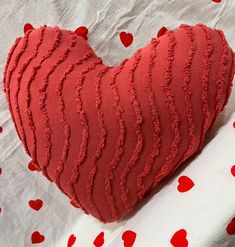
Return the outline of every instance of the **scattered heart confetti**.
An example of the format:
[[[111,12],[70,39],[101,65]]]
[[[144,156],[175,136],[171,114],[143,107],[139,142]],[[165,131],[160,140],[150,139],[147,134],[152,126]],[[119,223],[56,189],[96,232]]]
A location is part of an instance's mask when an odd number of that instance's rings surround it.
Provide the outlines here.
[[[74,31],[77,35],[82,37],[86,40],[88,40],[88,32],[89,32],[87,27],[83,26],[78,27],[75,31]]]
[[[3,129],[0,125],[0,134],[3,130]]]
[[[75,237],[73,233],[72,236],[71,234],[68,240],[67,247],[72,247],[74,244],[76,240],[76,235]]]
[[[158,38],[164,35],[168,30],[164,25],[158,32],[157,37]]]
[[[28,165],[28,169],[31,171],[40,171],[41,170],[32,160]]]
[[[211,0],[216,3],[221,3],[223,1],[221,0]]]
[[[120,39],[124,46],[127,47],[131,45],[133,41],[133,35],[131,33],[121,32],[120,35]]]
[[[235,216],[227,226],[226,230],[229,235],[231,235],[235,234]]]
[[[45,239],[45,237],[41,234],[39,233],[41,232],[36,231],[34,232],[33,232],[31,236],[31,240],[32,244],[42,243]]]
[[[94,246],[97,247],[101,247],[104,243],[104,232],[101,232],[96,238],[93,243]]]
[[[181,193],[189,191],[194,185],[194,183],[189,177],[185,176],[180,176],[178,180],[179,184],[177,188],[179,192],[183,192]]]
[[[176,232],[175,233],[171,239],[170,242],[173,245],[171,246],[178,247],[187,247],[188,245],[188,241],[186,237],[187,237],[187,233],[185,229],[182,229]]]
[[[122,238],[124,243],[124,247],[132,247],[135,242],[136,238],[136,233],[130,230],[127,230],[129,231],[125,231],[122,235]]]
[[[25,33],[30,30],[34,29],[32,25],[33,24],[27,23],[24,25],[24,30],[23,28],[24,32]]]
[[[39,211],[43,205],[43,201],[41,199],[38,199],[34,200],[30,200],[29,203],[28,203],[31,208],[37,211]]]
[[[235,165],[233,165],[231,169],[231,173],[235,178]]]

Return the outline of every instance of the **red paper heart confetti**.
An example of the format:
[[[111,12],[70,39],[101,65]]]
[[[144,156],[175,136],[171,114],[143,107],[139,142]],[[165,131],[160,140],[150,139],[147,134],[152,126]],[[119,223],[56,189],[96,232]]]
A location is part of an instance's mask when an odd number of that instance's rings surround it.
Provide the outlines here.
[[[31,236],[31,240],[32,244],[36,244],[44,242],[45,238],[42,234],[39,233],[41,232],[36,231],[34,232],[33,232]]]
[[[231,173],[235,178],[235,166],[234,164],[231,168]]]
[[[73,32],[54,27],[43,26],[29,31],[22,37],[17,39],[10,52],[6,63],[3,82],[11,115],[20,138],[27,152],[35,163],[42,169],[42,173],[85,212],[104,222],[118,221],[128,215],[143,198],[146,193],[155,190],[159,183],[200,149],[207,133],[225,106],[230,93],[233,79],[233,53],[221,31],[208,28],[201,24],[194,26],[181,25],[177,30],[168,30],[164,36],[152,39],[146,46],[136,51],[132,57],[125,59],[115,67],[106,66],[92,49],[87,41],[79,37]],[[194,185],[192,181],[181,179],[178,190],[182,192],[189,190]],[[125,45],[130,45],[133,36],[125,33],[121,35]],[[179,88],[178,81],[183,83]]]
[[[179,184],[177,188],[179,192],[183,192],[181,193],[189,191],[194,185],[194,183],[189,177],[185,176],[182,176],[178,178],[178,180]]]
[[[103,246],[104,242],[104,232],[101,232],[96,238],[93,243],[93,244],[95,247],[99,247]]]
[[[228,225],[227,224],[226,230],[229,235],[234,235],[235,233],[235,216]]]
[[[157,36],[158,38],[164,35],[168,30],[164,25],[158,32]]]
[[[71,234],[68,240],[67,247],[72,247],[74,244],[76,240],[76,237],[73,233],[72,236]]]
[[[79,36],[82,37],[86,40],[88,40],[88,32],[89,32],[87,27],[83,26],[78,27],[74,32]]]
[[[34,200],[30,200],[29,203],[28,203],[30,207],[36,211],[39,211],[43,205],[43,201],[41,199],[38,199]]]
[[[33,28],[32,24],[28,23],[27,22],[24,26],[24,33],[28,32],[28,31],[33,29]]]
[[[32,160],[28,165],[28,169],[31,171],[41,171],[41,170],[37,164],[36,166],[36,162],[35,164]]]
[[[131,33],[121,32],[119,36],[120,36],[120,39],[124,46],[127,47],[128,47],[132,44],[133,40],[133,35]]]
[[[122,239],[124,244],[124,247],[132,247],[135,242],[136,238],[136,233],[130,230],[125,231],[122,235]]]
[[[186,237],[187,237],[187,233],[185,229],[180,229],[182,230],[177,231],[173,236],[170,241],[170,244],[171,242],[172,246],[177,247],[187,247],[188,245],[188,241]]]

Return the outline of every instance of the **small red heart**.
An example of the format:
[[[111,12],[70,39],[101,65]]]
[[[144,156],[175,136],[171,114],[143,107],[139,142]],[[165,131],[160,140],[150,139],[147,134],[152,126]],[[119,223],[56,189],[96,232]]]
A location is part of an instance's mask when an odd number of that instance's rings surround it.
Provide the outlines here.
[[[45,239],[45,237],[37,231],[36,231],[34,232],[33,232],[31,236],[31,240],[32,244],[42,243]]]
[[[157,37],[158,38],[164,35],[168,30],[164,25],[158,32]]]
[[[72,247],[76,240],[76,235],[75,237],[73,233],[72,236],[71,234],[68,240],[67,247]]]
[[[182,229],[176,232],[175,233],[172,237],[170,241],[170,243],[173,245],[171,246],[178,247],[187,247],[188,245],[188,241],[186,237],[187,237],[187,233],[185,229]]]
[[[235,234],[235,216],[227,226],[226,230],[229,235],[231,235]]]
[[[3,129],[0,125],[0,134],[3,130]]]
[[[94,246],[97,247],[101,247],[104,243],[104,232],[101,232],[96,238],[93,243]]]
[[[86,40],[88,40],[88,28],[84,26],[81,26],[79,27],[74,31],[77,35],[82,37]]]
[[[179,192],[186,192],[190,190],[194,185],[194,183],[189,177],[185,176],[182,176],[178,178],[178,180],[179,184],[177,188]]]
[[[124,243],[124,247],[132,247],[136,239],[136,233],[132,231],[128,230],[129,231],[125,231],[122,235],[122,238]]]
[[[216,3],[221,3],[222,0],[211,0]]]
[[[127,47],[131,45],[133,41],[133,35],[131,33],[121,32],[120,35],[120,39],[124,46]]]
[[[27,23],[24,25],[24,33],[25,33],[30,30],[34,29],[32,25],[33,24]]]
[[[41,170],[37,164],[35,164],[32,160],[28,165],[28,169],[31,171],[40,171]]]
[[[36,199],[38,200],[30,200],[29,203],[28,203],[31,208],[37,211],[39,211],[43,205],[43,201],[40,199]]]
[[[231,169],[231,173],[235,178],[235,165],[233,165]]]

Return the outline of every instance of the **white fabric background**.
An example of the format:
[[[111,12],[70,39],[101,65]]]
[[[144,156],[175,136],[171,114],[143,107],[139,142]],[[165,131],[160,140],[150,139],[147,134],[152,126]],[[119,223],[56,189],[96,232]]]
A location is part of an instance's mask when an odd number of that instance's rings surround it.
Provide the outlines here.
[[[123,247],[121,237],[123,231],[131,229],[137,233],[137,237],[134,247],[171,247],[170,240],[174,232],[182,228],[187,229],[188,235],[189,247],[235,247],[235,236],[226,235],[225,227],[235,215],[235,180],[230,173],[230,169],[235,160],[235,130],[232,126],[235,116],[231,114],[235,109],[235,91],[234,89],[229,103],[214,129],[207,139],[207,144],[201,153],[186,167],[181,168],[177,175],[165,184],[159,192],[145,202],[145,206],[140,207],[134,216],[124,221],[106,225],[100,223],[71,206],[68,199],[52,184],[45,179],[41,174],[28,171],[27,166],[30,159],[26,154],[18,138],[9,113],[5,95],[0,85],[0,124],[3,128],[0,138],[0,166],[3,170],[0,180],[0,206],[2,210],[0,217],[0,247],[27,247],[32,245],[30,239],[32,231],[39,231],[45,235],[46,240],[37,246],[56,247],[66,246],[68,237],[73,233],[78,238],[74,246],[90,247],[95,238],[101,231],[105,232],[105,246],[112,247]],[[36,28],[43,24],[60,26],[61,28],[74,30],[79,26],[84,25],[89,28],[89,43],[99,56],[103,57],[105,63],[111,65],[117,64],[125,57],[130,57],[136,49],[147,44],[163,25],[171,29],[175,28],[182,23],[193,24],[201,22],[211,27],[223,29],[231,46],[235,51],[235,0],[223,0],[221,4],[216,4],[209,0],[143,0],[70,0],[17,0],[0,0],[0,63],[2,72],[8,52],[16,37],[23,35],[23,25],[30,21]],[[187,175],[193,179],[195,186],[191,191],[182,194],[177,191],[177,180],[180,175]],[[131,32],[134,37],[134,43],[129,48],[125,48],[120,42],[119,35],[121,31]],[[40,198],[45,202],[43,207],[38,213],[28,207],[28,200]]]

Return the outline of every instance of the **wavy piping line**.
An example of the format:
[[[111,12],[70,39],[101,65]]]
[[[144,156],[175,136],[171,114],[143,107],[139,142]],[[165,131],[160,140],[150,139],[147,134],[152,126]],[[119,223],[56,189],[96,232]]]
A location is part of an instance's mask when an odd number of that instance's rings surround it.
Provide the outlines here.
[[[209,108],[208,102],[209,102],[208,96],[209,92],[209,87],[208,89],[209,82],[210,68],[211,70],[212,61],[211,57],[213,53],[214,49],[214,46],[209,34],[208,29],[207,27],[202,24],[199,24],[199,25],[205,34],[205,36],[207,43],[207,49],[204,56],[204,67],[202,81],[202,99],[204,118],[202,133],[200,138],[200,142],[201,144],[199,146],[198,151],[200,150],[204,143],[205,136],[206,132],[209,127],[209,121],[210,117]]]
[[[217,87],[216,97],[216,101],[215,114],[211,124],[210,128],[214,125],[215,121],[216,120],[218,115],[221,111],[223,107],[223,105],[221,101],[223,93],[223,89],[225,82],[226,73],[226,69],[228,61],[229,50],[224,36],[223,32],[219,30],[215,30],[219,35],[222,41],[223,51],[223,52],[220,65],[219,73],[219,77],[216,83]]]
[[[142,132],[141,127],[143,121],[142,112],[140,106],[140,104],[137,98],[137,95],[134,83],[134,74],[139,63],[141,58],[141,49],[139,49],[135,54],[134,59],[135,57],[135,60],[129,74],[128,87],[130,95],[130,100],[133,106],[133,109],[136,116],[136,124],[135,122],[136,134],[137,140],[136,145],[130,160],[129,160],[127,164],[123,170],[120,178],[120,182],[121,198],[123,204],[127,211],[131,211],[133,207],[130,203],[129,203],[127,194],[128,194],[127,182],[127,178],[130,172],[132,167],[135,165],[138,160],[143,147],[143,142],[144,140]]]
[[[93,54],[91,50],[90,51],[81,58],[80,58],[75,62],[69,66],[69,67],[61,79],[58,84],[57,92],[58,96],[58,102],[60,111],[59,114],[61,118],[61,122],[62,122],[64,126],[65,140],[61,157],[61,159],[58,164],[56,169],[55,176],[55,181],[58,186],[62,190],[60,183],[60,176],[62,173],[64,169],[64,165],[67,159],[68,154],[69,150],[70,142],[69,140],[71,135],[71,128],[68,122],[67,121],[64,110],[65,110],[65,106],[62,93],[64,83],[68,75],[72,73],[74,70],[75,66],[81,65],[84,61],[88,60],[92,55]]]
[[[41,27],[40,37],[38,42],[36,45],[34,50],[32,54],[29,58],[22,66],[18,72],[18,77],[17,75],[16,82],[17,86],[15,94],[15,99],[16,109],[15,107],[16,113],[16,117],[20,123],[21,130],[22,136],[22,140],[26,147],[28,147],[27,143],[27,139],[25,134],[25,130],[24,129],[20,111],[19,106],[19,99],[18,99],[21,86],[20,88],[22,78],[24,74],[24,73],[33,59],[37,56],[38,50],[42,42],[42,38],[44,33],[45,27],[43,27],[42,29]],[[29,156],[33,157],[33,153]],[[35,161],[33,158],[33,162],[35,162]]]
[[[166,160],[164,164],[159,171],[155,174],[152,187],[155,187],[166,174],[168,174],[171,167],[168,165],[172,164],[172,163],[178,152],[178,148],[181,138],[180,132],[179,129],[179,124],[180,122],[178,114],[176,110],[176,107],[174,103],[174,95],[172,91],[169,87],[170,84],[172,80],[172,67],[174,59],[174,48],[176,44],[176,42],[173,31],[168,31],[167,34],[169,39],[168,56],[168,62],[165,75],[165,79],[162,86],[163,91],[165,94],[166,98],[166,102],[169,108],[169,110],[172,116],[172,131],[174,134],[174,138],[172,143],[170,152],[166,158]]]
[[[21,137],[20,132],[16,123],[14,115],[12,111],[12,107],[10,97],[10,83],[12,76],[18,65],[18,63],[21,57],[24,53],[26,49],[28,44],[29,36],[32,30],[30,30],[25,36],[22,40],[23,42],[23,44],[21,48],[14,61],[14,65],[12,67],[9,71],[8,76],[8,80],[6,80],[5,86],[7,97],[8,102],[11,115],[13,122],[15,126],[16,132],[17,130],[18,135],[23,142],[25,149],[26,153],[30,156],[30,154],[27,145],[25,136]]]
[[[61,38],[62,34],[61,30],[58,27],[56,31],[57,35],[51,48],[48,50],[46,54],[42,56],[42,57],[38,64],[33,67],[31,75],[30,75],[26,85],[27,85],[27,91],[28,93],[26,99],[27,110],[26,111],[29,125],[32,132],[33,140],[33,147],[32,152],[33,156],[33,160],[37,161],[36,154],[36,140],[35,127],[33,119],[32,112],[30,108],[31,100],[30,89],[32,82],[35,78],[38,70],[40,69],[43,62],[49,57],[50,57],[53,52],[57,47],[60,43]],[[44,174],[48,179],[48,180],[52,181],[48,175],[44,173]]]
[[[137,177],[137,184],[139,200],[140,198],[141,200],[146,192],[146,189],[143,181],[145,177],[149,174],[152,168],[154,162],[156,158],[159,154],[159,152],[161,144],[161,140],[160,135],[161,131],[158,106],[157,106],[152,86],[152,77],[153,69],[156,63],[157,52],[156,50],[159,43],[160,43],[158,39],[152,39],[151,42],[152,46],[152,50],[149,59],[147,72],[146,79],[147,84],[146,87],[146,92],[148,96],[148,101],[150,106],[152,117],[153,138],[153,142],[152,149],[150,153],[147,158],[144,168],[141,172]]]
[[[232,50],[231,48],[230,50],[232,57],[233,62],[232,63],[230,72],[229,81],[228,88],[226,96],[226,99],[223,106],[222,110],[223,112],[224,108],[227,104],[232,91],[233,83],[234,76],[235,70],[235,55]]]
[[[113,99],[113,103],[112,106],[115,111],[116,120],[117,120],[119,127],[119,136],[116,143],[115,152],[113,157],[110,163],[106,166],[105,171],[105,193],[107,201],[111,209],[112,215],[112,217],[116,220],[117,220],[121,217],[120,216],[117,211],[116,204],[112,192],[112,185],[111,183],[114,178],[113,172],[117,167],[121,159],[121,157],[124,152],[125,135],[126,131],[124,119],[122,117],[123,109],[120,105],[120,98],[116,81],[117,76],[120,74],[124,67],[128,59],[124,59],[120,65],[115,69],[109,84],[112,90]]]
[[[22,38],[20,37],[16,39],[15,42],[11,48],[7,58],[7,60],[4,70],[3,76],[4,92],[6,92],[6,80],[7,74],[6,76],[8,69],[9,65],[12,58],[12,56],[18,46],[19,43]]]
[[[68,183],[71,189],[72,199],[72,201],[76,201],[84,212],[88,214],[88,213],[85,209],[80,203],[75,191],[75,185],[78,181],[80,173],[79,172],[79,168],[82,164],[84,161],[86,156],[88,143],[89,135],[89,130],[87,118],[85,113],[83,110],[82,106],[82,102],[80,92],[82,90],[83,86],[83,82],[86,74],[95,69],[97,65],[102,64],[102,59],[98,58],[92,65],[83,70],[80,77],[75,85],[75,92],[76,108],[76,112],[79,114],[82,127],[82,139],[78,156],[78,159],[74,161],[74,167],[72,175]]]
[[[47,94],[47,90],[49,79],[49,78],[55,71],[58,66],[64,62],[65,62],[73,47],[75,46],[76,42],[76,37],[71,31],[71,35],[72,37],[71,42],[68,48],[65,49],[62,54],[55,63],[51,64],[50,69],[46,75],[44,77],[42,81],[42,84],[39,90],[39,95],[40,93],[39,100],[39,109],[41,112],[43,116],[44,129],[46,141],[45,146],[45,154],[44,159],[45,163],[43,165],[43,172],[47,174],[47,169],[49,165],[51,157],[51,149],[52,145],[51,138],[52,132],[51,125],[50,125],[48,113],[46,105]],[[59,187],[62,191],[62,192],[66,194],[64,190],[63,189]]]
[[[91,209],[98,217],[101,221],[105,222],[94,200],[93,193],[94,181],[97,171],[97,161],[101,158],[103,149],[105,148],[107,135],[108,135],[107,129],[105,125],[104,118],[104,113],[103,113],[101,108],[102,104],[102,98],[100,90],[101,85],[103,76],[106,74],[109,69],[109,67],[100,70],[95,83],[95,103],[97,114],[97,118],[100,131],[100,139],[94,155],[91,162],[92,167],[91,168],[89,173],[87,182],[86,187],[86,192],[89,204]]]

